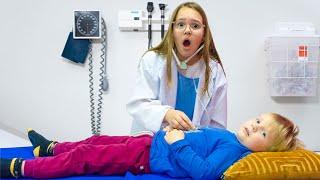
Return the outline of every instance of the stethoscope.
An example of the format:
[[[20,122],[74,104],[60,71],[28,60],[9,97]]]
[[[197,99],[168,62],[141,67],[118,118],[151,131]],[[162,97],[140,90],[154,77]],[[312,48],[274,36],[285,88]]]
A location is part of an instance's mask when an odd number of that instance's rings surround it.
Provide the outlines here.
[[[186,70],[188,67],[187,62],[189,61],[203,49],[204,45],[202,44],[198,49],[197,51],[196,51],[189,57],[185,60],[184,61],[180,61],[180,60],[177,56],[174,50],[173,48],[172,51],[172,52],[176,61],[176,62],[180,69]]]
[[[192,55],[185,60],[184,61],[180,61],[175,52],[173,48],[172,51],[172,52],[174,56],[174,58],[176,62],[178,67],[183,70],[187,70],[188,67],[187,62],[190,60],[201,51],[204,47],[203,43]],[[209,117],[210,119],[209,113],[208,113],[206,108],[205,107],[204,103],[202,102],[200,96],[199,98],[199,102],[203,109],[208,119]],[[194,78],[191,79],[193,79],[193,83],[196,94],[198,94],[198,89]],[[196,129],[204,128],[200,125],[200,124],[196,124]]]

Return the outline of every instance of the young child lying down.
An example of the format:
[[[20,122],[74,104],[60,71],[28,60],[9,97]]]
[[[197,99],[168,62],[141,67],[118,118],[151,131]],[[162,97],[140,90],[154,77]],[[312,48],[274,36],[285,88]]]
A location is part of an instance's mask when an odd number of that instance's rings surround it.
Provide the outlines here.
[[[164,174],[174,177],[190,177],[194,179],[216,179],[220,177],[227,168],[241,158],[253,151],[285,151],[294,150],[302,146],[301,142],[297,139],[298,129],[290,120],[276,113],[265,113],[244,123],[235,134],[225,129],[210,128],[206,128],[190,131],[186,131],[166,129],[158,132],[153,136],[147,135],[142,135],[137,137],[129,136],[93,136],[80,142],[57,142],[48,140],[33,130],[28,131],[29,138],[34,148],[34,154],[37,158],[29,160],[25,160],[20,158],[6,159],[1,158],[1,172],[0,177],[13,177],[52,178],[68,176],[89,174],[112,175],[119,175],[123,174],[127,171],[137,174],[146,173],[157,173]]]

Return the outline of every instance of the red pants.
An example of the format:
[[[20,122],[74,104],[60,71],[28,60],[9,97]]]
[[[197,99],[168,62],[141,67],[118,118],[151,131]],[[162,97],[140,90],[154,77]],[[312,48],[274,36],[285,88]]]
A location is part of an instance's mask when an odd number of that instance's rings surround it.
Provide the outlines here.
[[[43,178],[53,178],[66,176],[90,174],[111,175],[121,175],[128,171],[136,174],[143,173],[150,173],[149,158],[151,142],[152,142],[152,136],[147,135],[137,137],[127,136],[93,136],[85,140],[77,142],[68,142],[56,144],[54,148],[54,156],[48,157],[42,157],[25,161],[24,172],[24,177]]]

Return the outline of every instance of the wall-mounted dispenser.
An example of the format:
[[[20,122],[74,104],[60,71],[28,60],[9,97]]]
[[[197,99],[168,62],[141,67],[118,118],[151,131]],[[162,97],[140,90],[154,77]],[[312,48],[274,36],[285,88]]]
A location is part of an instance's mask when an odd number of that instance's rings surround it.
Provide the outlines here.
[[[316,96],[318,83],[318,71],[320,36],[316,34],[313,24],[309,23],[278,23],[277,33],[267,38],[266,45],[266,49],[268,57],[269,84],[271,96]]]
[[[129,31],[140,31],[144,29],[142,20],[143,18],[143,13],[145,13],[141,10],[121,10],[123,11],[119,11],[118,16],[119,28],[120,30]]]
[[[148,12],[144,10],[120,10],[118,13],[118,21],[119,29],[122,31],[148,31]],[[151,19],[152,23],[152,31],[161,31],[161,14],[157,15],[158,14],[153,14]],[[164,21],[164,28],[167,29],[169,20],[168,20],[167,16],[165,16]]]

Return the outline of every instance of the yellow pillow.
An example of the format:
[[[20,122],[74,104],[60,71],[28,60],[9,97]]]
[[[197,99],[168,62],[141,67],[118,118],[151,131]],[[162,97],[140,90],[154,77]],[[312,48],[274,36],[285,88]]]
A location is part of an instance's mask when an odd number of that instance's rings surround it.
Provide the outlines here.
[[[249,155],[235,163],[227,169],[224,173],[224,179],[228,180],[231,179],[258,179],[256,180],[265,179],[320,179],[320,155],[308,150],[295,150],[297,151],[283,152],[259,152],[253,153]]]

